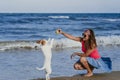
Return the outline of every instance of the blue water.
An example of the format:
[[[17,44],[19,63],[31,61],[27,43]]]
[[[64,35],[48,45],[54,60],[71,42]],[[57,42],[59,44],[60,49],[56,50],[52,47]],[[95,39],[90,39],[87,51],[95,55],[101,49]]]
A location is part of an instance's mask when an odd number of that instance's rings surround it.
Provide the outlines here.
[[[39,14],[31,13],[33,14],[27,13],[1,13],[0,16],[0,50],[10,49],[12,48],[28,46],[33,48],[35,46],[32,46],[29,42],[38,40],[39,39],[44,39],[53,38],[57,40],[58,40],[56,45],[59,43],[59,45],[65,44],[68,47],[72,46],[73,47],[79,46],[77,44],[73,46],[68,44],[72,42],[65,43],[63,42],[67,39],[64,36],[58,35],[55,34],[55,30],[59,28],[60,28],[64,31],[75,36],[81,36],[82,33],[85,29],[90,28],[94,30],[96,36],[97,42],[100,45],[120,45],[120,14],[116,13],[112,14],[90,14],[66,14],[68,13],[64,14]],[[13,42],[10,42],[11,41]],[[27,42],[24,42],[25,41]]]
[[[92,28],[95,32],[97,36],[106,36],[115,35],[119,36],[120,34],[120,14],[27,14],[21,13],[23,14],[15,14],[9,13],[10,14],[5,13],[7,14],[0,14],[0,41],[18,40],[34,40],[42,38],[46,38],[51,37],[56,38],[60,38],[63,36],[55,36],[57,35],[53,32],[58,28],[60,28],[67,32],[77,36],[80,36],[84,29],[88,28]]]
[[[120,14],[118,13],[109,14],[109,13],[104,14],[103,12],[102,14],[96,13],[92,14],[87,14],[81,13],[83,14],[76,13],[78,14],[67,13],[63,14],[63,13],[56,14],[50,13],[41,13],[43,14],[35,13],[6,13],[0,13],[0,66],[0,80],[27,80],[37,78],[45,77],[43,71],[38,72],[35,68],[37,66],[42,66],[43,62],[43,57],[41,52],[39,49],[35,49],[36,44],[35,41],[39,39],[43,39],[54,38],[55,40],[53,46],[53,57],[52,64],[53,72],[52,77],[59,76],[68,76],[81,73],[79,71],[75,71],[72,66],[76,59],[71,61],[69,57],[74,51],[80,51],[81,45],[78,43],[74,41],[68,39],[61,35],[59,35],[55,34],[55,30],[59,28],[60,28],[65,32],[66,32],[75,36],[81,36],[82,32],[86,29],[89,28],[93,29],[95,33],[99,51],[102,56],[110,57],[112,60],[113,67],[113,71],[119,71],[120,69],[119,61],[120,59],[120,30]],[[97,72],[99,71],[94,71]]]

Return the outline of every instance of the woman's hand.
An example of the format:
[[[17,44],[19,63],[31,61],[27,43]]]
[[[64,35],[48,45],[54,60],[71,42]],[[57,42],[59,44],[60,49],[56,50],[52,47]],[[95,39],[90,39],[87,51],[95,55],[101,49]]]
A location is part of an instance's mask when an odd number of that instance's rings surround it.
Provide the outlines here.
[[[78,56],[80,56],[80,53],[76,52],[75,52],[71,55],[71,59],[77,55]]]

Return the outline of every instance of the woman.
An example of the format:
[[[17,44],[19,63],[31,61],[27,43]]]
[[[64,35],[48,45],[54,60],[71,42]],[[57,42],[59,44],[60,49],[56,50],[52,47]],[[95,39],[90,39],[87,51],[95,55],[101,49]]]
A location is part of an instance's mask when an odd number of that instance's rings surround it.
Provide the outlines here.
[[[87,70],[87,74],[83,75],[86,77],[89,77],[93,75],[93,70],[94,68],[98,68],[102,67],[107,68],[107,67],[102,60],[100,54],[98,53],[96,41],[94,33],[92,29],[89,29],[85,30],[83,34],[82,33],[83,37],[75,37],[62,31],[60,28],[58,31],[57,29],[57,33],[61,34],[70,39],[76,41],[80,42],[82,45],[82,49],[83,53],[76,52],[71,55],[71,58],[77,55],[78,56],[80,56],[80,58],[74,65],[74,69],[79,70],[87,69],[85,70]]]

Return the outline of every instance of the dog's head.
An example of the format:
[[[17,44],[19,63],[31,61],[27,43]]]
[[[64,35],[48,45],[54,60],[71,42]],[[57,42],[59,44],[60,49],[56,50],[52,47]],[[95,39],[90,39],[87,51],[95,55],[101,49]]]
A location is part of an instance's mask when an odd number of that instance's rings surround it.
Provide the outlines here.
[[[47,43],[47,41],[45,40],[39,40],[35,42],[42,45],[48,44]]]

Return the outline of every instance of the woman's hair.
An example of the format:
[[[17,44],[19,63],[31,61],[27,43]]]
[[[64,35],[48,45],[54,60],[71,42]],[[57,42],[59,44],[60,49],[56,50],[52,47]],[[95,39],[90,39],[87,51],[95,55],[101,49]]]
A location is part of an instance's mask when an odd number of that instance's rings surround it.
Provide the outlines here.
[[[85,40],[85,47],[88,51],[88,49],[96,48],[97,46],[96,39],[95,38],[94,31],[91,29],[86,29],[89,30],[90,33],[89,38],[86,42]]]

